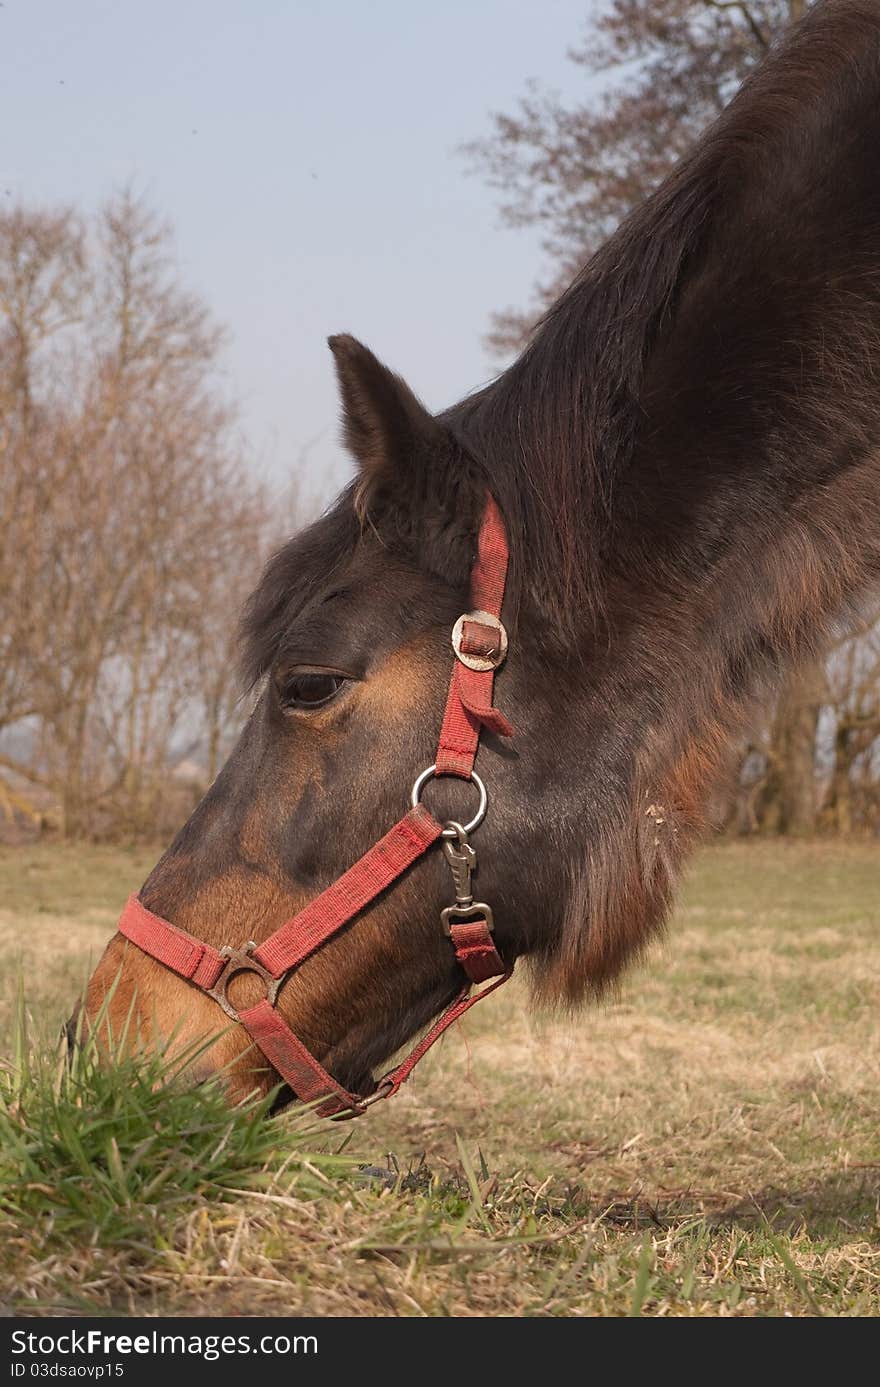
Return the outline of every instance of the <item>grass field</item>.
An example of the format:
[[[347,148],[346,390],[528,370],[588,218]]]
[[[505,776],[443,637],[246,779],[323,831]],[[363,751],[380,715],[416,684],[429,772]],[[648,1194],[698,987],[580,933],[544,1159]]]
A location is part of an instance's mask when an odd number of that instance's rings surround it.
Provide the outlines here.
[[[49,1061],[24,1078],[10,1070],[0,1125],[0,1313],[431,1315],[876,1315],[880,1306],[880,853],[873,845],[723,844],[704,851],[690,872],[668,940],[607,1004],[571,1020],[531,1014],[523,985],[512,983],[435,1049],[403,1094],[356,1124],[230,1119],[215,1094],[154,1093],[149,1076],[85,1074],[72,1086]],[[0,1055],[13,1056],[17,978],[23,970],[35,1051],[49,1054],[57,1028],[129,890],[143,878],[156,853],[80,847],[0,850]]]

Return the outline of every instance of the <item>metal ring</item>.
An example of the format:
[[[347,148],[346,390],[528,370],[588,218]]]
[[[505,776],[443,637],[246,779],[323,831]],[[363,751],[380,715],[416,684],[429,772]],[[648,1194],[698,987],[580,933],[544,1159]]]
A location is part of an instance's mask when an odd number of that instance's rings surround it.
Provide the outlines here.
[[[465,834],[470,835],[483,822],[488,806],[488,794],[484,783],[480,777],[475,771],[471,771],[468,777],[478,790],[480,797],[479,804],[474,818],[468,823],[463,826]],[[411,804],[414,809],[420,802],[422,791],[429,780],[437,774],[435,763],[422,772],[414,783],[411,795]],[[452,838],[456,836],[455,831],[450,829],[444,829],[443,833],[444,837]]]
[[[283,978],[273,974],[252,956],[258,946],[252,939],[242,948],[225,945],[218,951],[224,960],[224,964],[213,986],[205,990],[206,994],[216,1001],[232,1020],[240,1022],[239,1013],[229,1000],[228,989],[233,977],[246,972],[258,976],[264,984],[267,1001],[274,1007]]]

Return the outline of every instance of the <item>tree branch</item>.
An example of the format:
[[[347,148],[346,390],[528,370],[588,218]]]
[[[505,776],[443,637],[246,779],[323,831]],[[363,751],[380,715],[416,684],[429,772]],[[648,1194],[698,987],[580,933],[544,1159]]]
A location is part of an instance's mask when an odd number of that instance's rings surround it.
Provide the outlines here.
[[[738,10],[748,25],[754,37],[764,51],[769,50],[770,44],[753,14],[746,0],[703,0],[704,6],[720,11]]]
[[[52,782],[48,777],[6,755],[0,755],[0,767],[5,769],[21,777],[30,783],[50,788]]]

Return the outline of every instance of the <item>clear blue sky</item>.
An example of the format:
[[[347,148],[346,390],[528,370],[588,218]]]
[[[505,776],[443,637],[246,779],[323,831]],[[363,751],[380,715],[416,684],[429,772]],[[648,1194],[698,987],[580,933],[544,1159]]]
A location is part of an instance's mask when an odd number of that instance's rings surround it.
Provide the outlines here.
[[[490,110],[509,109],[530,77],[572,96],[581,89],[583,76],[564,54],[580,35],[590,0],[324,0],[4,0],[0,9],[0,115],[4,152],[0,195],[40,204],[70,202],[88,211],[119,186],[129,183],[174,224],[184,281],[200,292],[232,334],[227,367],[257,467],[279,481],[315,437],[306,462],[309,488],[326,497],[346,475],[347,465],[336,440],[337,407],[326,335],[351,330],[405,375],[431,407],[440,408],[486,379],[493,369],[481,342],[492,309],[525,303],[542,263],[536,235],[501,228],[494,194],[468,173],[457,146],[487,130]]]

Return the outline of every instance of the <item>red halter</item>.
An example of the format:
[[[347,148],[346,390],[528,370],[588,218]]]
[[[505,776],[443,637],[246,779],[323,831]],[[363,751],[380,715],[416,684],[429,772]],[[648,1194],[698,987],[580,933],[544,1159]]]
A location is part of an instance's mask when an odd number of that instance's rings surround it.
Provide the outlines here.
[[[507,737],[514,729],[492,703],[493,674],[505,657],[508,639],[500,620],[508,560],[505,526],[493,498],[487,499],[471,581],[472,611],[457,619],[451,639],[456,656],[435,762],[414,783],[411,809],[369,851],[314,900],[261,943],[218,949],[148,911],[135,894],[129,898],[117,928],[134,945],[212,997],[232,1020],[240,1023],[287,1085],[304,1102],[324,1100],[318,1110],[322,1115],[359,1115],[373,1102],[396,1092],[428,1049],[461,1016],[511,976],[492,940],[492,911],[483,903],[473,903],[469,883],[476,859],[468,837],[484,818],[487,801],[485,788],[473,769],[482,727]],[[289,974],[368,905],[441,839],[456,886],[456,903],[442,912],[442,924],[469,981],[404,1060],[385,1075],[370,1096],[360,1098],[344,1089],[299,1040],[276,1008],[279,989]],[[453,822],[443,827],[418,800],[423,786],[432,776],[451,775],[473,781],[481,793],[477,816],[464,828]],[[230,1003],[228,989],[232,977],[246,971],[261,978],[266,996],[240,1013]],[[472,994],[471,985],[495,978],[489,987]]]

